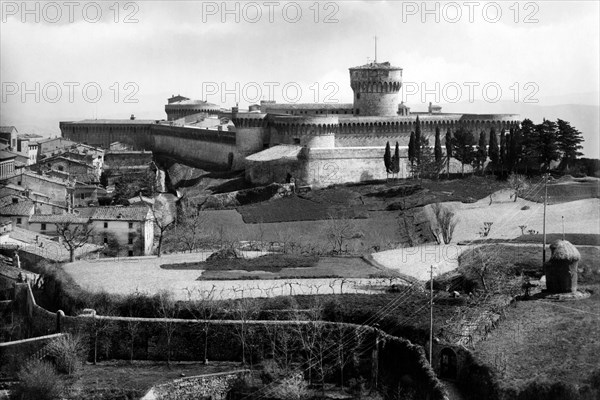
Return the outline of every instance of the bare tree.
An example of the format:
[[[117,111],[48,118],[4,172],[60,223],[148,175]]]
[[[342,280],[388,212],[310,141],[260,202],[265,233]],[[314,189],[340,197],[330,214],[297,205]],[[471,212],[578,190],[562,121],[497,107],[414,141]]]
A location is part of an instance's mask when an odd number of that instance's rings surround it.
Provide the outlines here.
[[[255,299],[245,297],[242,289],[242,297],[235,302],[234,312],[239,323],[235,325],[235,330],[242,346],[242,364],[246,365],[246,355],[249,345],[249,336],[248,323],[255,316],[258,311],[258,305]],[[250,364],[252,367],[252,355],[249,351],[250,359]]]
[[[93,342],[93,363],[97,365],[98,351],[103,349],[108,353],[110,346],[111,339],[110,338],[116,327],[114,321],[108,317],[114,315],[114,309],[109,306],[96,306],[96,312],[92,317],[89,327],[90,336]],[[97,315],[98,312],[102,315]]]
[[[167,349],[167,365],[170,369],[172,339],[176,328],[176,324],[174,320],[176,316],[176,311],[175,302],[171,293],[167,291],[160,291],[157,295],[157,313],[160,317],[159,322],[165,334]]]
[[[208,349],[209,335],[210,321],[217,309],[217,304],[215,300],[215,292],[216,288],[214,284],[210,290],[203,291],[199,290],[197,297],[194,290],[187,289],[188,296],[188,300],[185,304],[186,308],[195,319],[202,319],[204,322],[203,327],[203,331],[205,339],[204,344],[204,364],[208,364]]]
[[[360,232],[357,230],[355,222],[351,219],[341,218],[336,218],[330,215],[329,219],[327,220],[325,228],[324,227],[326,237],[332,248],[332,253],[341,254],[347,246],[347,242],[352,239],[358,238],[362,236]]]
[[[135,312],[135,306],[141,296],[141,294],[137,291],[130,294],[125,298],[125,302],[127,313],[129,318],[126,323],[126,329],[129,336],[130,363],[133,363],[134,351],[134,347],[136,336],[141,328],[141,324],[139,320],[132,318],[136,317]]]
[[[73,224],[70,222],[64,222],[60,223],[56,223],[56,230],[62,244],[69,253],[70,262],[74,262],[76,250],[84,246],[88,243],[91,233],[92,235],[93,228],[88,226],[87,224],[83,225]]]
[[[452,239],[453,233],[457,224],[458,224],[458,219],[456,218],[454,213],[444,206],[439,203],[434,203],[432,207],[438,226],[441,231],[442,237],[445,244],[449,244]]]
[[[202,245],[210,236],[206,229],[206,222],[207,218],[205,213],[195,208],[187,208],[180,219],[176,224],[172,231],[171,240],[182,245],[190,253],[202,246]]]
[[[514,192],[510,197],[514,197],[514,202],[516,202],[519,196],[529,188],[529,183],[525,176],[512,173],[509,177],[507,181],[510,187]]]
[[[175,217],[176,211],[174,207],[170,206],[166,200],[159,195],[155,199],[154,203],[151,208],[155,225],[157,228],[159,233],[159,237],[157,249],[157,257],[160,257],[162,248],[163,240],[165,233],[176,221]]]

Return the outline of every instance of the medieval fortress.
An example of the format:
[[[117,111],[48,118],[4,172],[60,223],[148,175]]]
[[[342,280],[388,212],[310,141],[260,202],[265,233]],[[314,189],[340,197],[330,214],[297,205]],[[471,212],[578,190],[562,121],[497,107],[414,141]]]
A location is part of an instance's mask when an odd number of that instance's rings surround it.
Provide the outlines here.
[[[264,184],[282,182],[292,177],[301,185],[321,186],[386,178],[383,156],[386,143],[399,143],[401,159],[399,178],[409,177],[407,151],[410,134],[415,128],[415,120],[419,117],[422,134],[433,145],[436,126],[440,129],[443,142],[447,128],[453,132],[461,126],[471,130],[475,134],[495,128],[497,133],[520,125],[519,116],[514,114],[469,114],[441,113],[441,107],[430,104],[427,112],[411,112],[407,106],[399,102],[403,70],[386,62],[374,62],[349,69],[353,100],[351,104],[331,103],[279,104],[273,101],[262,101],[243,112],[236,107],[224,109],[217,105],[180,96],[172,96],[165,107],[167,120],[138,120],[133,117],[123,120],[98,119],[59,123],[63,137],[90,145],[107,148],[113,142],[125,142],[137,149],[149,149],[156,153],[168,155],[192,164],[232,169],[244,169],[246,177],[251,183]]]

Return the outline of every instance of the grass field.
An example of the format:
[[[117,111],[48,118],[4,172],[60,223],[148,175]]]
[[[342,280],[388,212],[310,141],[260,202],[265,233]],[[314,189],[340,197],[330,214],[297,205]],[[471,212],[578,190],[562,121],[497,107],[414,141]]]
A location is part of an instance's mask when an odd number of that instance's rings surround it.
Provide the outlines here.
[[[482,253],[486,263],[512,269],[516,276],[523,272],[531,276],[538,278],[543,275],[542,258],[542,251],[541,246],[503,244],[490,244],[471,249],[462,254],[459,260],[461,267],[465,266],[466,262],[473,259],[472,254],[476,251]],[[579,273],[578,280],[579,284],[600,284],[600,247],[578,246],[581,257],[578,267]],[[547,259],[551,258],[549,249],[546,255]],[[480,257],[475,257],[475,261],[479,262]]]
[[[589,299],[571,302],[553,302],[538,300],[516,302],[516,307],[507,309],[507,316],[489,336],[487,340],[476,345],[474,354],[499,375],[501,387],[505,389],[521,388],[533,379],[546,380],[552,382],[560,381],[578,385],[587,384],[593,372],[600,373],[600,363],[597,358],[600,352],[600,289],[598,285],[590,287],[594,292]]]
[[[367,278],[376,277],[380,278],[389,276],[391,277],[399,275],[394,271],[376,267],[366,262],[362,258],[356,257],[322,257],[317,260],[313,258],[305,263],[298,262],[285,266],[266,268],[260,265],[249,267],[240,266],[235,263],[229,264],[225,262],[219,265],[225,265],[225,268],[211,269],[204,271],[198,280],[233,280],[256,279],[281,279],[304,278]]]

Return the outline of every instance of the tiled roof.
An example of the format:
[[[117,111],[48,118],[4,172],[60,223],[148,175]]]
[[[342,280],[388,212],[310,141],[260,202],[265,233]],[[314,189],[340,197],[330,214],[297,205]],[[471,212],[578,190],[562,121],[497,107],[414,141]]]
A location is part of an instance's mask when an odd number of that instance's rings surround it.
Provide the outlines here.
[[[90,218],[83,217],[73,214],[66,213],[64,214],[48,214],[46,215],[34,214],[29,220],[30,223],[65,223],[84,224],[88,222]]]
[[[17,203],[7,205],[1,208],[0,209],[0,215],[9,216],[29,216],[33,212],[34,204],[31,200],[22,200]]]
[[[91,218],[93,220],[113,220],[136,221],[145,221],[148,217],[149,210],[148,207],[126,207],[114,206],[112,207],[97,207]]]
[[[0,126],[0,132],[3,133],[9,133],[16,129],[16,127],[12,126]]]
[[[17,157],[18,155],[14,153],[0,150],[0,160],[4,160],[13,159]]]
[[[24,247],[20,245],[20,250],[30,253],[36,254],[44,258],[56,261],[69,261],[69,253],[64,246],[59,243],[48,236],[21,228],[17,227],[13,227],[13,230],[9,233],[9,237],[14,240],[22,243],[29,244]],[[100,250],[103,247],[93,244],[86,243],[83,247],[77,249],[75,253],[76,257],[80,257],[89,253]]]

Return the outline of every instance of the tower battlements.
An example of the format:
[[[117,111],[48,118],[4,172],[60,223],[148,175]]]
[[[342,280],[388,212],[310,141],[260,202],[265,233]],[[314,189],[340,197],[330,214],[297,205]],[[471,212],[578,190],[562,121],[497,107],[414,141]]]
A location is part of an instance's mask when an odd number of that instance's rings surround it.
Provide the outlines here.
[[[399,93],[402,86],[402,68],[393,66],[388,62],[381,63],[371,63],[349,69],[351,86],[354,93],[354,115],[371,116],[392,116],[397,115],[399,100]]]

